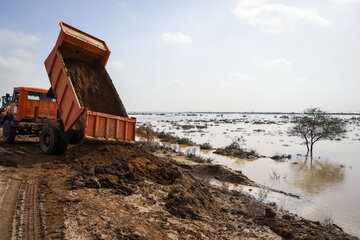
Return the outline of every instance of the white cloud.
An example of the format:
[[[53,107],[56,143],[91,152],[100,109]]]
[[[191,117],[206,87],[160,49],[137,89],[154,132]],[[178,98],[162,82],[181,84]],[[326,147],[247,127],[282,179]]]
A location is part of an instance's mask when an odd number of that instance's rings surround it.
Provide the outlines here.
[[[7,46],[29,46],[33,45],[38,42],[40,41],[39,37],[32,35],[28,35],[21,32],[17,32],[11,31],[7,29],[0,29],[0,45]]]
[[[353,3],[360,2],[360,0],[334,0],[337,4],[345,6],[343,5],[345,5]]]
[[[233,73],[232,76],[238,81],[245,82],[254,80],[254,78],[250,76],[249,76],[246,74],[239,72],[235,72],[237,73]]]
[[[234,86],[234,84],[230,82],[225,82],[221,83],[215,86],[217,88],[233,88]]]
[[[14,73],[21,73],[25,74],[27,73],[31,74],[33,71],[35,65],[31,62],[33,61],[28,61],[18,57],[12,56],[8,57],[4,57],[0,55],[0,70],[1,76]]]
[[[294,7],[283,4],[276,3],[272,3],[267,0],[239,0],[238,4],[232,11],[235,17],[242,20],[255,27],[258,26],[263,28],[264,32],[277,33],[282,32],[295,31],[300,26],[310,26],[315,25],[321,27],[326,27],[331,25],[331,21],[319,15],[315,9]],[[341,0],[344,1],[355,1],[353,0]]]
[[[120,70],[124,69],[125,66],[124,65],[121,61],[117,60],[112,60],[112,61],[108,63],[108,67],[112,69],[113,70]]]
[[[192,38],[189,36],[185,35],[181,33],[170,33],[166,32],[162,34],[162,41],[166,42],[170,42],[180,44],[191,44],[192,42]]]
[[[46,76],[42,63],[41,66],[35,64],[36,60],[33,58],[26,59],[24,58],[11,55],[9,56],[4,56],[0,54],[0,95],[11,91],[13,87],[24,86],[35,86],[44,87],[49,85],[48,81],[44,81]],[[39,73],[43,73],[42,75]]]
[[[184,82],[179,80],[176,81],[175,82],[174,80],[173,85],[177,87],[181,87],[184,86]]]
[[[285,58],[277,58],[279,59],[275,59],[266,61],[258,61],[257,65],[263,68],[270,69],[276,68],[279,67],[286,67],[291,65],[291,62],[289,61]]]
[[[33,54],[25,50],[20,48],[15,48],[17,49],[13,49],[10,51],[10,55],[13,57],[19,58],[22,59],[30,59],[34,57]]]
[[[305,77],[299,76],[301,77],[296,77],[292,80],[296,83],[305,83],[309,81],[309,79]]]

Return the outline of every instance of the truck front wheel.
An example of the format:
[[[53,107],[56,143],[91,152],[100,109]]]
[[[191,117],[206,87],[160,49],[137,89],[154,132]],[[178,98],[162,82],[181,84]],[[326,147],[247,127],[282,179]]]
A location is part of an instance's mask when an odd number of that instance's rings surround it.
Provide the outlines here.
[[[15,128],[11,126],[11,122],[8,118],[8,120],[6,120],[3,126],[3,137],[5,142],[8,143],[13,143],[15,139],[16,135],[16,130]]]
[[[47,126],[43,128],[40,135],[40,147],[43,153],[48,154],[56,154],[58,150],[60,139],[61,141],[59,133],[56,128],[49,126]]]

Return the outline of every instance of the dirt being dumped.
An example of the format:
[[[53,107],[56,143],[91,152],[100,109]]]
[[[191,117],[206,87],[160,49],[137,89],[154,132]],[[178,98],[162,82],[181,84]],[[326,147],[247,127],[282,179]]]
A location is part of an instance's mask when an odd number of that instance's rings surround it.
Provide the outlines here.
[[[92,111],[106,113],[124,117],[128,117],[127,113],[115,89],[111,80],[104,67],[100,63],[96,62],[91,64],[81,60],[70,59],[64,58],[64,60],[68,74],[71,80],[76,93],[80,102],[81,106],[85,107]]]

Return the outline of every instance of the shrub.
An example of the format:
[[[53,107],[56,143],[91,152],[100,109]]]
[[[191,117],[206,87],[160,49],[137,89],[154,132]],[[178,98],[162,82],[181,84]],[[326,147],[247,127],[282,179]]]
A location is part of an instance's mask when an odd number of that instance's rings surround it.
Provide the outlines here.
[[[178,138],[177,141],[178,144],[181,144],[189,146],[194,146],[195,144],[188,138]]]
[[[235,141],[233,141],[233,142],[225,147],[225,149],[233,149],[240,150],[241,148],[239,143]]]
[[[176,137],[175,137],[168,133],[166,133],[163,131],[156,134],[156,136],[160,139],[165,142],[169,142],[174,143],[176,142]]]
[[[210,143],[206,142],[208,143],[204,143],[199,145],[200,149],[212,149],[212,145],[211,147]]]
[[[148,143],[149,142],[153,141],[155,134],[155,130],[154,132],[153,128],[151,124],[143,124],[136,128],[136,132],[140,137],[145,139]]]
[[[163,148],[160,144],[156,142],[152,142],[142,141],[141,143],[140,141],[140,146],[144,149],[150,152],[156,152],[158,150],[164,149]]]

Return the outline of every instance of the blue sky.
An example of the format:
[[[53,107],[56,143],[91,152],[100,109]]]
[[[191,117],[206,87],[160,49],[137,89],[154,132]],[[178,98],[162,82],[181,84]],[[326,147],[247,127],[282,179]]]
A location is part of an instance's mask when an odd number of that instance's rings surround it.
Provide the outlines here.
[[[112,51],[107,69],[128,111],[301,111],[308,107],[320,107],[325,111],[360,112],[360,66],[360,0],[327,0],[309,1],[281,0],[135,1],[94,1],[13,1],[0,0],[0,95],[10,92],[14,86],[32,86],[48,88],[49,83],[43,63],[56,41],[59,31],[59,22],[63,21],[106,41]]]

